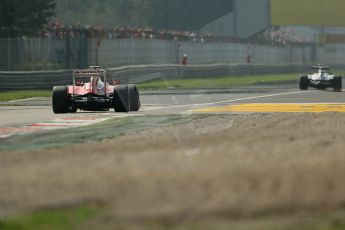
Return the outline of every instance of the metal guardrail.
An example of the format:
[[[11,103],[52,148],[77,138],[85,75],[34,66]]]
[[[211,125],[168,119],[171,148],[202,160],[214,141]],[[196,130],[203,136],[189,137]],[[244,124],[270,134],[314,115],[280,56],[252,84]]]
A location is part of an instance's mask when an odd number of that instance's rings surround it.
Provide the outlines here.
[[[156,79],[172,79],[195,78],[209,78],[221,76],[238,76],[264,74],[269,74],[306,72],[309,68],[309,66],[303,65],[255,65],[233,64],[221,64],[199,65],[189,65],[185,66],[181,65],[164,64],[162,65],[145,65],[127,66],[115,68],[108,68],[107,76],[109,80],[120,80],[121,83],[138,83]],[[71,70],[59,70],[55,71],[39,71],[17,72],[0,72],[0,91],[31,89],[52,89],[53,86],[60,85],[67,85],[72,83]],[[297,75],[295,79],[299,79]]]
[[[50,89],[54,85],[65,85],[71,82],[72,77],[71,76],[71,71],[67,70],[60,70],[56,71],[29,71],[21,72],[23,71],[17,72],[0,72],[0,91],[11,90],[16,90],[37,89]]]

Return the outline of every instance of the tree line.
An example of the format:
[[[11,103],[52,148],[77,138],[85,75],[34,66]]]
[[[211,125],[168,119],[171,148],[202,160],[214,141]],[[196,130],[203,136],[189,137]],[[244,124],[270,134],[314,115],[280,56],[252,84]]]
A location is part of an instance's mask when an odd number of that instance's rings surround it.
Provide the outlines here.
[[[54,15],[55,13],[55,0],[29,0],[31,1],[23,0],[0,0],[0,36],[11,36],[30,35],[42,29]]]
[[[5,31],[11,35],[30,34],[40,29],[55,17],[58,17],[64,25],[68,26],[80,22],[81,25],[100,26],[107,28],[122,26],[142,27],[147,26],[157,29],[178,30],[198,30],[204,25],[232,11],[233,7],[233,0],[100,0],[96,1],[92,0],[23,0],[0,0],[0,27],[3,34]]]

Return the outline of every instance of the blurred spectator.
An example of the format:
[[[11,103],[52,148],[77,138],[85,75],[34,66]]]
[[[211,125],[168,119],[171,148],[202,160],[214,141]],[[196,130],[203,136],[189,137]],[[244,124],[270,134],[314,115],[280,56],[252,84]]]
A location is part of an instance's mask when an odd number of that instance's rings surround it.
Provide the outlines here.
[[[188,58],[187,54],[184,54],[182,58],[181,64],[183,65],[187,65],[188,63]]]
[[[247,64],[251,64],[252,62],[252,57],[249,53],[246,58],[246,62]]]

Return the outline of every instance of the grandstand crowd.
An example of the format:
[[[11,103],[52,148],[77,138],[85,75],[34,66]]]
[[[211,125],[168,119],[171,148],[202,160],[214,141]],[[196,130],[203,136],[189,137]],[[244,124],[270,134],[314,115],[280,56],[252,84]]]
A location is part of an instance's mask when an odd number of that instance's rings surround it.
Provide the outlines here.
[[[149,27],[137,28],[132,27],[128,26],[123,26],[115,27],[111,29],[105,29],[100,26],[83,26],[78,22],[72,26],[66,26],[58,22],[54,22],[47,25],[45,29],[37,34],[38,37],[48,37],[57,39],[74,38],[86,37],[86,38],[109,39],[156,39],[165,40],[188,41],[196,42],[215,41],[216,37],[209,33],[205,34],[201,34],[197,32],[193,31],[184,31],[162,30],[155,30]]]
[[[114,39],[148,39],[171,40],[179,41],[202,42],[247,42],[247,40],[224,37],[218,37],[210,33],[201,33],[194,31],[185,31],[163,30],[155,30],[149,27],[138,28],[127,26],[121,26],[110,29],[105,29],[100,26],[83,26],[78,22],[71,26],[66,26],[62,24],[57,20],[56,21],[49,23],[44,30],[36,34],[37,37],[47,37],[55,39],[78,38]],[[277,46],[284,46],[290,43],[307,43],[309,41],[290,31],[281,30],[279,27],[270,27],[249,40],[252,42],[261,43]]]

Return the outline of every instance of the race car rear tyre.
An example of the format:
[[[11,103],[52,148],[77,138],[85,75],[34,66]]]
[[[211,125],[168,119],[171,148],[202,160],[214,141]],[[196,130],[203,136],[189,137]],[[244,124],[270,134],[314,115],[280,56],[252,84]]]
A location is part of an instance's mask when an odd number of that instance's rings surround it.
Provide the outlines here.
[[[140,103],[139,92],[136,85],[134,85],[130,84],[129,86],[128,84],[129,98],[129,105],[130,111],[138,111],[140,107]]]
[[[78,109],[77,108],[72,106],[73,107],[69,107],[68,112],[71,113],[76,113]]]
[[[115,86],[114,93],[114,104],[113,102],[115,112],[123,112],[138,111],[140,107],[139,91],[138,90],[136,85],[130,85],[132,84],[128,85],[120,85],[116,87]]]
[[[300,79],[299,84],[299,88],[302,90],[307,90],[309,86],[309,80],[307,76],[301,76]]]
[[[118,85],[120,86],[116,86],[114,90],[114,99],[113,104],[115,112],[129,112],[129,90],[128,85]]]
[[[338,92],[342,91],[342,77],[340,76],[335,76],[333,80],[333,85],[334,91]]]
[[[65,86],[55,86],[53,89],[52,101],[53,111],[53,112],[57,114],[68,113],[69,108],[68,101],[68,96],[67,87]]]

